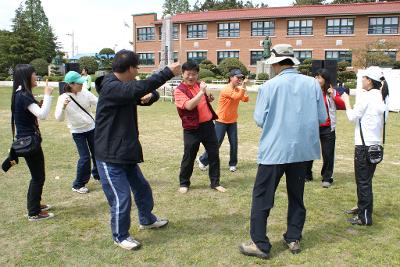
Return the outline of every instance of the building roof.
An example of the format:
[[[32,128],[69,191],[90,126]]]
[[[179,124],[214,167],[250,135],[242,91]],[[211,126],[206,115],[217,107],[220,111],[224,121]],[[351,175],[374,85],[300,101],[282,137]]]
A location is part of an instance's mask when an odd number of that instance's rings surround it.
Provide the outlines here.
[[[236,20],[247,19],[270,18],[323,16],[352,15],[391,14],[396,13],[400,13],[400,1],[394,2],[378,2],[362,3],[340,4],[314,5],[303,5],[297,6],[275,7],[255,8],[245,9],[235,9],[200,12],[186,13],[174,15],[172,19],[174,23],[181,23],[207,21],[217,21]],[[161,21],[157,21],[156,24],[161,23]]]

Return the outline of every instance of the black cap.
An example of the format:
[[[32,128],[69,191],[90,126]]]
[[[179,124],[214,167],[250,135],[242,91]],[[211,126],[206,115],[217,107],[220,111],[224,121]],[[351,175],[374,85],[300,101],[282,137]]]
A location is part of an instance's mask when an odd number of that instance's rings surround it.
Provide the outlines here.
[[[241,71],[240,69],[232,69],[229,74],[229,77],[237,76],[238,77],[244,77],[244,76]]]

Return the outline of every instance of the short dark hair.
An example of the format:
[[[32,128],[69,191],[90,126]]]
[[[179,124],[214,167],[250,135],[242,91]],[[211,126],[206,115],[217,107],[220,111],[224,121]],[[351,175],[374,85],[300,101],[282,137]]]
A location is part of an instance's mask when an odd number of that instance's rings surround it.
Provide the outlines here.
[[[136,68],[139,64],[139,56],[135,52],[128,50],[123,49],[116,53],[114,59],[112,63],[112,71],[118,73],[122,73],[126,71],[131,67],[132,67]]]
[[[194,61],[190,61],[192,60],[185,62],[182,66],[182,74],[185,71],[194,71],[199,72],[199,65]]]
[[[292,60],[287,58],[288,59],[285,59],[277,63],[278,64],[281,66],[285,65],[289,65],[291,66],[295,65],[293,61]]]

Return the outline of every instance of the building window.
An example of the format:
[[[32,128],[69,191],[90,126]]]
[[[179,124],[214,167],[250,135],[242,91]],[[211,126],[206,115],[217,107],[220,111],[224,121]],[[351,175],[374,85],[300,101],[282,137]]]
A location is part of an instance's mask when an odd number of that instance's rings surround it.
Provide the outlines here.
[[[251,51],[250,54],[250,65],[256,65],[258,61],[262,60],[263,58],[263,51]]]
[[[207,36],[207,24],[189,24],[191,25],[187,25],[187,38],[206,38]]]
[[[346,61],[350,63],[351,65],[352,59],[352,52],[350,51],[325,51],[325,59],[336,60],[339,62],[342,61]]]
[[[220,64],[223,59],[228,58],[235,58],[239,59],[239,51],[218,51],[217,54],[217,64]]]
[[[354,32],[354,19],[352,18],[340,18],[336,19],[328,19],[327,21],[326,34],[329,35],[344,35],[353,34]]]
[[[159,40],[162,40],[162,27],[160,26],[161,27],[157,27],[158,34],[159,38]]]
[[[174,40],[178,40],[179,38],[179,32],[178,25],[174,24],[173,27],[173,38]]]
[[[155,64],[154,57],[154,53],[139,53],[139,65],[153,65]]]
[[[313,21],[309,19],[310,20],[289,20],[288,23],[288,35],[312,35],[313,33]]]
[[[398,32],[398,23],[399,17],[376,17],[372,18],[369,18],[369,21],[368,34],[397,34]]]
[[[218,23],[218,37],[239,37],[240,35],[240,23],[238,22],[233,22],[231,23]]]
[[[275,22],[273,21],[255,21],[251,23],[251,36],[273,36],[275,33]]]
[[[142,41],[155,40],[155,31],[154,27],[145,27],[143,28],[138,28],[137,31],[137,39],[138,41]]]
[[[188,62],[190,60],[194,61],[199,64],[204,60],[207,59],[207,52],[203,51],[194,51],[192,52],[187,52],[187,58]]]
[[[303,50],[305,51],[294,51],[294,57],[296,57],[302,64],[305,59],[312,59],[312,51],[307,51]]]
[[[178,52],[173,52],[173,61],[176,62],[178,61]],[[161,52],[158,53],[159,57],[159,64],[161,61]]]

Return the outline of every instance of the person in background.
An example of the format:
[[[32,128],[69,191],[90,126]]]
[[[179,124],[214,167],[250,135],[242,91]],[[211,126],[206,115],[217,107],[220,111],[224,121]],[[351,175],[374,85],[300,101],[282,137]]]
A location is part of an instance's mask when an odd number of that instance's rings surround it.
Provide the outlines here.
[[[382,132],[386,108],[381,89],[381,72],[371,67],[366,70],[365,74],[362,78],[362,89],[364,89],[357,97],[357,101],[353,108],[351,106],[349,96],[343,93],[342,97],[346,106],[346,114],[350,122],[355,123],[355,144],[354,165],[355,179],[357,187],[357,206],[345,212],[356,216],[348,219],[348,222],[354,225],[372,225],[373,200],[372,181],[376,168],[376,164],[370,163],[367,157],[368,147],[372,145],[382,145]],[[360,126],[362,130],[364,145],[361,137]]]
[[[92,82],[90,74],[89,75],[88,70],[85,66],[82,70],[82,78],[83,78],[85,82],[84,85],[85,83],[85,88],[89,91],[91,91],[92,86]]]
[[[300,63],[294,56],[293,48],[286,44],[277,44],[272,49],[270,58],[265,61],[271,65],[276,76],[262,85],[259,90],[254,113],[254,119],[258,127],[262,128],[257,162],[258,168],[253,191],[250,224],[250,232],[251,242],[240,244],[239,249],[242,254],[264,258],[268,258],[270,254],[271,244],[267,236],[267,221],[271,210],[274,204],[274,195],[281,178],[285,173],[288,200],[287,229],[283,236],[283,241],[292,254],[300,253],[300,241],[306,217],[306,211],[303,200],[305,180],[306,162],[320,157],[319,132],[318,125],[326,120],[327,116],[322,94],[320,87],[317,81],[313,78],[300,74],[293,66]]]
[[[344,83],[340,82],[342,81],[337,81],[337,86],[336,91],[340,94],[338,95],[343,95],[341,94],[345,93],[349,94],[349,89],[345,87]]]
[[[137,105],[149,106],[159,99],[159,93],[155,90],[172,78],[180,74],[180,63],[174,63],[144,80],[136,81],[135,79],[138,74],[139,55],[129,50],[120,50],[114,57],[112,65],[112,72],[96,79],[96,89],[99,95],[96,113],[95,144],[95,155],[102,186],[110,208],[112,237],[116,245],[128,250],[140,249],[141,243],[133,238],[129,232],[130,227],[131,193],[133,193],[138,212],[140,229],[153,229],[165,227],[169,220],[157,218],[152,212],[154,204],[152,191],[139,166],[143,159],[142,149],[139,139]]]
[[[210,168],[209,169],[210,187],[220,192],[224,192],[227,190],[220,185],[220,169],[219,148],[213,121],[218,118],[210,103],[215,98],[207,90],[207,85],[203,82],[198,82],[199,66],[195,61],[188,61],[182,65],[182,76],[183,80],[175,89],[174,94],[175,104],[179,115],[182,121],[184,145],[184,153],[182,158],[179,177],[180,183],[179,192],[183,194],[188,192],[190,185],[190,179],[193,172],[194,163],[201,142],[203,144],[208,154]]]
[[[28,221],[40,221],[54,217],[54,214],[47,211],[52,207],[49,204],[41,204],[43,188],[45,180],[45,162],[44,155],[41,144],[42,140],[41,133],[39,127],[38,119],[45,120],[50,112],[51,104],[51,95],[54,89],[47,86],[47,80],[44,90],[44,96],[42,105],[35,99],[32,93],[32,89],[37,86],[37,78],[35,70],[32,65],[24,64],[19,64],[14,68],[13,83],[13,89],[11,103],[12,120],[15,121],[16,135],[17,139],[24,137],[31,136],[39,143],[39,147],[31,154],[24,157],[31,175],[27,196]]]
[[[55,113],[55,117],[57,121],[62,121],[67,117],[67,125],[71,133],[79,154],[79,159],[77,163],[77,167],[76,178],[72,185],[72,191],[82,194],[88,193],[89,189],[86,187],[91,175],[92,175],[95,180],[100,180],[96,164],[94,153],[94,138],[95,122],[93,116],[90,112],[90,107],[97,105],[98,98],[87,90],[82,90],[83,85],[86,81],[76,71],[69,71],[64,78],[66,85],[64,88],[65,92],[58,97]],[[91,158],[93,163],[93,168],[91,168]]]
[[[322,181],[322,187],[329,188],[333,182],[334,161],[335,155],[335,142],[336,136],[335,132],[336,124],[336,109],[343,110],[345,109],[345,105],[339,94],[339,92],[332,88],[330,74],[327,69],[319,69],[316,73],[315,78],[318,82],[321,88],[323,94],[324,102],[328,117],[326,121],[319,126],[319,134],[322,152],[323,164],[321,171]],[[311,181],[313,178],[312,171],[313,161],[309,161],[307,164],[307,172],[306,181]]]
[[[237,127],[238,111],[239,101],[248,102],[250,97],[247,95],[246,84],[248,81],[242,73],[240,69],[232,69],[229,74],[229,82],[221,92],[220,94],[218,106],[216,113],[218,118],[215,122],[215,129],[219,146],[222,144],[226,133],[228,134],[228,138],[230,145],[230,153],[229,170],[234,173],[237,169],[238,157],[238,132]],[[199,167],[202,170],[206,170],[206,166],[208,166],[208,155],[206,150],[198,159]]]

